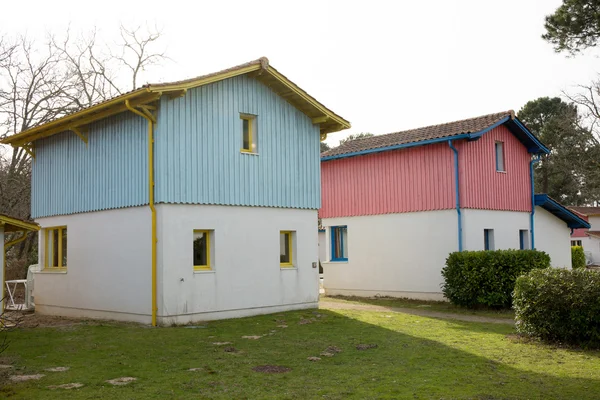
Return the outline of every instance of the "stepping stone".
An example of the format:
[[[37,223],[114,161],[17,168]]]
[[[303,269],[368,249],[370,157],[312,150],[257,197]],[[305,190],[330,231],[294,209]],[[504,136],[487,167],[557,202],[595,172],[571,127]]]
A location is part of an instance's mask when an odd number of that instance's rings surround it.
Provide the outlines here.
[[[319,355],[326,357],[332,357],[336,354],[328,352],[327,352],[323,352]]]
[[[121,378],[116,378],[111,380],[107,380],[106,382],[115,386],[121,386],[126,385],[132,382],[137,380],[137,378],[131,377],[119,377]]]
[[[248,336],[242,336],[243,339],[249,339],[256,340],[261,338],[262,336],[255,335],[252,335]]]
[[[45,371],[52,372],[64,372],[69,370],[71,368],[69,367],[55,367],[51,368],[45,369]]]
[[[358,350],[365,350],[375,348],[379,347],[378,346],[377,344],[360,344],[356,346],[357,351]]]
[[[283,324],[281,325],[277,325],[278,328],[286,328],[289,326],[287,325]]]
[[[306,319],[301,319],[299,322],[300,325],[309,324],[313,321]]]
[[[36,374],[32,375],[12,375],[10,376],[10,380],[14,382],[21,382],[31,380],[38,380],[45,376],[44,374]]]
[[[319,361],[322,359],[319,357],[309,357],[306,359],[313,362],[315,361]]]
[[[213,342],[212,344],[217,346],[221,346],[231,344],[231,342]]]
[[[83,387],[84,385],[80,383],[67,383],[69,384],[55,385],[48,386],[49,389],[75,389]]]
[[[270,365],[264,365],[260,366],[257,366],[251,369],[256,372],[269,373],[283,373],[291,371],[291,368],[286,367],[282,366]]]
[[[192,372],[201,371],[205,369],[203,368],[191,368],[189,369],[188,370],[188,371]]]

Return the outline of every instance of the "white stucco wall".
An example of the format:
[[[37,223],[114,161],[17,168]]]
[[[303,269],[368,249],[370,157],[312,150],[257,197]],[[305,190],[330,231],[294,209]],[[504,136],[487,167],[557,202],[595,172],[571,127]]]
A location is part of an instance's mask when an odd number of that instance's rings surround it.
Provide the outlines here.
[[[596,231],[600,230],[600,216],[592,216],[588,218],[588,221],[591,226],[590,230],[595,231]]]
[[[348,262],[323,262],[325,294],[332,295],[346,295],[369,296],[379,295],[425,299],[443,299],[440,286],[443,280],[441,272],[448,254],[458,249],[457,228],[457,216],[455,210],[438,211],[323,219],[321,224],[325,227],[348,225]],[[326,249],[326,261],[331,259],[330,228],[322,239],[320,246]]]
[[[536,249],[548,253],[551,259],[551,266],[561,268],[571,268],[570,229],[565,222],[540,207],[536,207],[535,212],[535,245]]]
[[[44,228],[67,225],[67,272],[52,272],[45,270],[35,274],[35,300],[37,313],[66,316],[100,318],[135,321],[145,323],[151,322],[151,221],[149,207],[134,207],[129,208],[36,219],[42,228],[39,237],[39,262],[43,267],[45,254],[44,237]]]
[[[326,233],[325,231],[321,231],[318,234],[319,251],[318,249],[319,261],[323,262],[328,260],[327,255],[327,248],[325,243]]]
[[[494,250],[513,249],[520,249],[519,230],[530,230],[530,214],[526,212],[496,211],[492,210],[466,209],[462,209],[463,221],[463,236],[464,240],[463,245],[463,250],[484,250],[484,229],[494,229]]]
[[[159,320],[163,323],[185,323],[189,321],[236,317],[287,310],[316,307],[318,300],[318,269],[311,264],[318,262],[318,251],[317,210],[199,205],[161,205],[157,206],[159,233],[159,245],[158,258],[160,267],[159,278],[161,285],[159,292]],[[213,230],[211,259],[213,264],[213,272],[194,272],[192,260],[192,235],[194,229]],[[279,235],[282,230],[295,231],[293,247],[294,268],[280,268],[279,253]]]

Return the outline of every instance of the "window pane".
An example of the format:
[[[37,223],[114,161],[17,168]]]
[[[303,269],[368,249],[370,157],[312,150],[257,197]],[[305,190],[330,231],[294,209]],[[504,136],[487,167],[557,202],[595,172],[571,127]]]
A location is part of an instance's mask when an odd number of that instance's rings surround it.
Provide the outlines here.
[[[62,250],[62,262],[61,266],[63,267],[67,267],[67,228],[63,228],[62,231],[62,244],[61,242]]]
[[[347,234],[347,227],[342,227],[340,229],[342,240],[342,258],[347,258],[347,249],[348,245]]]
[[[208,236],[206,232],[199,232],[194,232],[193,253],[193,258],[194,266],[208,266]]]
[[[248,150],[252,149],[251,148],[250,137],[250,120],[248,119],[242,119],[243,123],[243,149]]]
[[[502,142],[498,142],[494,145],[496,145],[496,167],[497,171],[505,171],[504,165],[503,152],[503,144]]]
[[[46,267],[52,267],[56,265],[55,260],[55,256],[53,256],[57,253],[55,247],[55,241],[54,230],[49,229],[47,231],[46,260]]]
[[[284,232],[280,233],[280,263],[291,263],[290,254],[290,233],[282,233]]]

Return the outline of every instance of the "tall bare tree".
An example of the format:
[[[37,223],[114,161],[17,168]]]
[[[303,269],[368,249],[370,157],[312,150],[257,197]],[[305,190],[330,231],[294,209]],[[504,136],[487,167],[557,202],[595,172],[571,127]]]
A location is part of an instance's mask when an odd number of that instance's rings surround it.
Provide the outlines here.
[[[45,43],[34,42],[25,36],[12,38],[0,36],[0,138],[27,130],[135,88],[143,72],[167,58],[160,46],[161,33],[157,30],[136,28],[131,30],[121,25],[119,42],[113,43],[102,42],[96,29],[83,34],[74,34],[69,30],[59,35],[49,34]],[[0,212],[24,219],[30,219],[30,190],[31,162],[29,154],[22,148],[5,148],[0,148]],[[14,256],[20,258],[30,253],[36,238],[32,235],[20,245]]]

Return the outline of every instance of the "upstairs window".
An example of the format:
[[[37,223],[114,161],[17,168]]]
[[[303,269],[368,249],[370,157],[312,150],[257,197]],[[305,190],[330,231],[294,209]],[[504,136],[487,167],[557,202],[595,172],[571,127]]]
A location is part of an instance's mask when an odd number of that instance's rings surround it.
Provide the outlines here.
[[[582,241],[580,240],[571,240],[571,246],[577,246],[582,247]]]
[[[193,235],[193,263],[195,271],[212,271],[211,258],[211,241],[212,231],[206,230],[194,230]]]
[[[248,153],[256,153],[257,151],[256,141],[257,137],[256,122],[256,116],[245,114],[241,114],[240,116],[242,124],[242,143],[241,152]]]
[[[281,268],[293,268],[293,231],[280,231],[280,264]]]
[[[56,227],[46,228],[45,233],[45,268],[54,269],[67,269],[67,229],[66,225],[61,227]]]
[[[348,261],[348,241],[347,226],[336,226],[331,228],[331,239],[332,243],[331,248],[331,261]]]
[[[503,142],[496,142],[495,145],[495,149],[496,171],[498,172],[505,172],[505,164],[503,146]]]
[[[530,249],[529,236],[529,231],[527,230],[520,230],[519,233],[520,250]]]
[[[494,230],[492,229],[484,229],[484,250],[495,250],[494,237]]]

